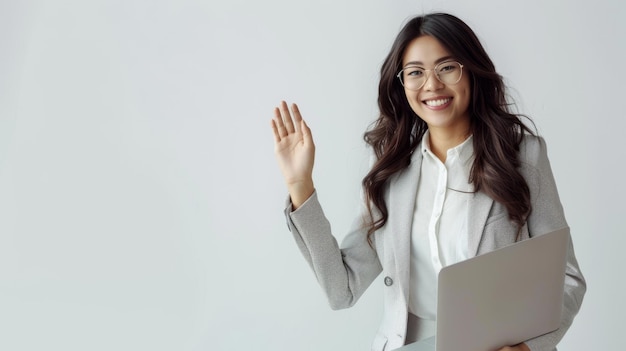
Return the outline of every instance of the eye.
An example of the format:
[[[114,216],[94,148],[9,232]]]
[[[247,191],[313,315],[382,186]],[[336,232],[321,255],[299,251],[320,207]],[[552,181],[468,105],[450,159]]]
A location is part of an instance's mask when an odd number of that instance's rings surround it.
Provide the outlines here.
[[[458,69],[458,64],[457,64],[454,62],[451,62],[447,63],[443,63],[441,67],[438,68],[438,72],[443,73],[449,73],[453,72]]]
[[[418,78],[423,76],[424,74],[424,70],[420,68],[416,67],[409,67],[411,68],[406,68],[404,71],[404,73],[406,77]]]

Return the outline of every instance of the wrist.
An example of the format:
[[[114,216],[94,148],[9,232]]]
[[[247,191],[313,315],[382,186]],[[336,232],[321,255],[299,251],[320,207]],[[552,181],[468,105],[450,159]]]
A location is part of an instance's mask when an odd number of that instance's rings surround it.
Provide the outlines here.
[[[315,189],[312,179],[294,182],[287,184],[288,191],[291,199],[292,205],[294,210],[301,206],[313,193]]]

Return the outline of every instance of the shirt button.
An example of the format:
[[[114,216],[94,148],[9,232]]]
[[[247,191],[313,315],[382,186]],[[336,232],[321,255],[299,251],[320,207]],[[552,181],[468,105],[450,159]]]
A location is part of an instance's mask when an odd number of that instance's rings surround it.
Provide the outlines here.
[[[393,279],[388,276],[387,275],[384,279],[384,282],[386,286],[389,286],[393,285]]]

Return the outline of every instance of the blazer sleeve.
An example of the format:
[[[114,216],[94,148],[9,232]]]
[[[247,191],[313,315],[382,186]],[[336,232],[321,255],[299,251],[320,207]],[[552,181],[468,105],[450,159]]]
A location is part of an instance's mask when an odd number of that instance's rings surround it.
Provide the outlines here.
[[[345,237],[340,248],[331,231],[331,226],[324,213],[318,200],[317,191],[294,212],[289,201],[285,210],[287,224],[300,250],[312,269],[319,283],[326,295],[332,309],[340,309],[350,307],[355,304],[360,297],[382,270],[374,244],[370,245],[367,241],[367,235],[364,225],[363,216],[356,219],[350,231]]]
[[[527,180],[531,192],[532,212],[527,221],[529,234],[531,236],[541,235],[561,228],[568,227],[559,197],[547,154],[546,142],[541,138],[528,136],[522,146],[521,151],[522,171]],[[555,331],[527,341],[526,343],[532,351],[545,351],[556,350],[556,346],[562,338],[572,323],[581,306],[586,289],[586,283],[575,256],[573,244],[571,239],[567,254],[566,272],[562,315],[560,328]]]

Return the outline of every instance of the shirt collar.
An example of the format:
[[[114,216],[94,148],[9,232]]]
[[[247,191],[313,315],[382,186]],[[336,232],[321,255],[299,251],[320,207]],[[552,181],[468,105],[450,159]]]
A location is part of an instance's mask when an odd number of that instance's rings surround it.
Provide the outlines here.
[[[457,160],[465,164],[472,158],[474,152],[472,138],[473,140],[473,135],[468,136],[462,143],[448,150],[447,151],[447,160]],[[423,156],[429,154],[435,157],[430,148],[430,133],[427,129],[422,138],[420,146],[420,150]]]

